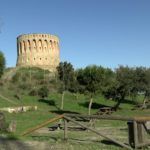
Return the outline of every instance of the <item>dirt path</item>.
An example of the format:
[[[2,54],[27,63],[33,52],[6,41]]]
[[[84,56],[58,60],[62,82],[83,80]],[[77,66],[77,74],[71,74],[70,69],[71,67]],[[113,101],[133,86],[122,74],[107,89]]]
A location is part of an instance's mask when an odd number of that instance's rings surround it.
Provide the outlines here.
[[[1,137],[0,140],[0,150],[72,150],[69,148],[70,146],[68,143],[67,145],[55,143],[53,144],[47,143],[49,142],[33,141],[25,141],[25,142],[18,140],[12,140],[4,138]]]
[[[63,135],[63,131],[61,130],[51,131],[47,130],[49,129],[45,127],[40,129],[35,132],[34,133],[33,141],[25,141],[13,140],[9,140],[5,138],[0,138],[0,150],[74,150],[78,149],[73,147],[76,146],[85,145],[87,144],[94,145],[94,143],[105,139],[91,132],[85,131],[68,131],[68,133],[69,139],[67,143],[62,142]],[[126,129],[123,127],[124,128],[118,127],[120,128],[112,127],[100,127],[96,129],[106,134],[107,132],[107,135],[119,140],[119,141],[123,141],[127,140],[127,136],[123,134],[121,134],[122,132],[124,133]],[[106,142],[104,145],[105,146],[107,146]],[[37,141],[40,139],[42,141]],[[41,139],[44,137],[44,140]],[[98,148],[100,146],[99,144]],[[46,137],[47,135],[47,139]]]
[[[0,150],[51,150],[51,148],[50,144],[46,142],[32,141],[24,141],[26,142],[18,140],[11,139],[13,140],[9,139],[8,139],[4,137],[0,137]]]

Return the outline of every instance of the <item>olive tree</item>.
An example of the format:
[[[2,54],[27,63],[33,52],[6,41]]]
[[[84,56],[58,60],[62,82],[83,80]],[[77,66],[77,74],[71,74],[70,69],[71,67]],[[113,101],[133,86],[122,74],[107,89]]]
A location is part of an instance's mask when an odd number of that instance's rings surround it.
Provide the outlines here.
[[[75,74],[74,69],[71,63],[70,63],[66,61],[64,62],[60,62],[59,66],[57,67],[58,75],[59,78],[61,82],[61,90],[62,94],[61,109],[63,110],[64,105],[64,101],[65,91],[71,90],[72,88],[72,86],[75,80]]]

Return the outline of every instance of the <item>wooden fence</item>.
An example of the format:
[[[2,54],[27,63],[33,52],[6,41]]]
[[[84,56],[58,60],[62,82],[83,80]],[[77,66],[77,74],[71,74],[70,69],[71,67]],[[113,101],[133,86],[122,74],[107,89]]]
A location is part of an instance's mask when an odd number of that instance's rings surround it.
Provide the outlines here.
[[[95,115],[88,115],[70,114],[63,114],[65,115],[60,115],[45,122],[40,125],[37,126],[28,130],[22,134],[23,136],[29,134],[34,131],[47,125],[50,123],[55,122],[60,119],[63,119],[64,121],[64,140],[67,140],[68,138],[68,133],[67,135],[68,127],[68,122],[71,122],[82,127],[91,131],[100,136],[119,145],[124,148],[131,150],[131,149],[135,149],[143,147],[150,145],[150,141],[145,137],[145,133],[150,133],[145,124],[148,121],[150,121],[150,117],[125,117],[119,116],[101,115],[103,116]],[[127,144],[124,143],[114,139],[115,138],[110,137],[103,133],[95,129],[84,124],[79,121],[75,121],[78,119],[76,118],[85,119],[95,119],[102,120],[100,119],[111,120],[115,120],[126,121],[128,125],[128,139],[129,143]]]

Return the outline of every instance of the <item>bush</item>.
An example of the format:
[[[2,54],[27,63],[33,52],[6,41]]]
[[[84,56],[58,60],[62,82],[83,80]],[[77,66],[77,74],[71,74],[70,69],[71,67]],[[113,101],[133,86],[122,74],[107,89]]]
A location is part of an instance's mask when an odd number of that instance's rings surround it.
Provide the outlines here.
[[[38,91],[38,95],[42,98],[48,97],[48,88],[45,86],[41,87]]]
[[[19,89],[26,90],[30,90],[31,88],[31,84],[29,83],[20,83],[18,86]]]
[[[19,81],[20,75],[21,74],[17,73],[12,77],[12,83],[15,83]]]
[[[36,89],[32,89],[29,93],[30,96],[37,96],[38,92],[38,90]]]

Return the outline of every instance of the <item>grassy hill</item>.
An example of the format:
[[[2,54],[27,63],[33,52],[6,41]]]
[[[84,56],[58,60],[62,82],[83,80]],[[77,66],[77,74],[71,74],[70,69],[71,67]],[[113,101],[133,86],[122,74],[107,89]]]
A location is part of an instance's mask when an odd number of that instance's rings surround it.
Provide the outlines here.
[[[61,95],[58,91],[59,84],[60,84],[56,77],[51,75],[48,71],[43,71],[42,69],[34,68],[33,69],[29,68],[22,68],[14,71],[16,73],[12,76],[11,80],[7,80],[4,77],[2,82],[1,80],[0,91],[0,108],[6,107],[27,106],[36,106],[39,108],[35,111],[31,111],[20,113],[12,113],[12,114],[5,112],[3,113],[5,114],[7,123],[10,123],[12,120],[17,122],[17,128],[14,134],[17,138],[24,140],[39,141],[48,141],[52,144],[58,144],[62,145],[63,131],[60,131],[49,134],[49,132],[46,134],[40,134],[34,133],[24,138],[21,135],[24,131],[41,123],[45,121],[62,113],[71,113],[88,114],[88,105],[90,97],[88,95],[78,94],[78,97],[74,94],[66,92],[64,100],[64,110],[62,111],[60,110],[61,100]],[[131,116],[137,116],[148,115],[150,112],[150,110],[132,110],[135,106],[135,102],[129,99],[127,99],[121,104],[120,109],[116,112],[114,112],[114,115]],[[92,107],[92,114],[94,114],[98,111],[100,107],[105,106],[114,106],[116,103],[116,101],[106,99],[99,94],[94,96],[94,101]],[[96,122],[96,128],[110,127],[114,128],[118,127],[127,128],[126,122],[116,121],[110,121],[102,120]],[[47,86],[49,90],[49,94],[47,98],[41,100],[38,95],[31,96],[30,93],[31,91],[39,89],[43,84]],[[99,141],[99,137],[98,137],[92,133],[82,132],[69,132],[69,137],[72,139],[78,138],[84,139],[87,137],[95,137],[94,141]],[[74,149],[78,149],[79,147],[80,145],[83,150],[86,146],[90,147],[95,146],[94,149],[99,148],[99,146],[103,146],[107,149],[111,148],[99,142],[91,145],[86,141],[79,145],[74,141],[70,142]],[[138,97],[137,103],[141,102],[142,97]],[[88,140],[92,143],[93,140],[89,138]],[[112,149],[116,148],[113,144]],[[19,95],[19,100],[18,98],[16,95]],[[51,140],[55,138],[57,140]],[[57,139],[61,139],[60,141]]]

